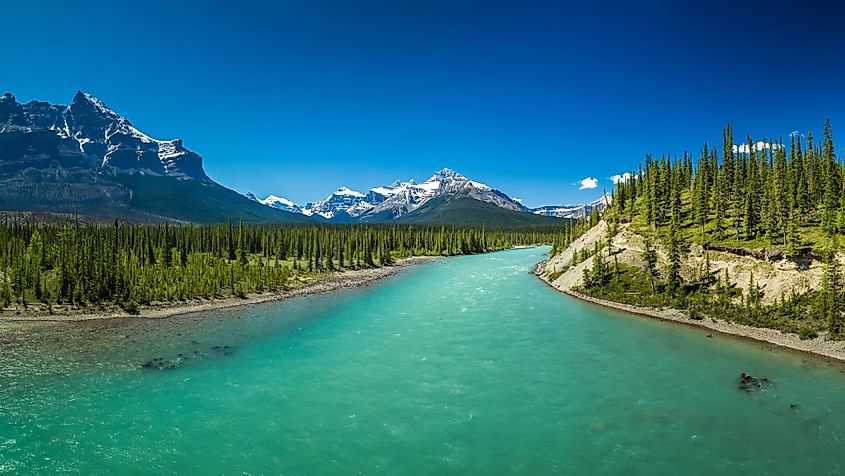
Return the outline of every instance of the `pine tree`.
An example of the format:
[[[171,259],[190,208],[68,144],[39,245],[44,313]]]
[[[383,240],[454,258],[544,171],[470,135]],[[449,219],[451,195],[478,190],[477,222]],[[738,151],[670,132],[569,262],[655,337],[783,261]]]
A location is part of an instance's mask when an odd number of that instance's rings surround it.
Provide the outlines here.
[[[823,134],[822,162],[824,169],[824,200],[822,220],[822,228],[824,232],[831,236],[836,233],[836,215],[839,205],[839,194],[841,193],[840,170],[840,166],[836,161],[831,130],[829,119],[825,123]]]
[[[598,242],[596,242],[593,257],[593,266],[590,274],[592,286],[600,286],[606,283],[607,275],[607,267],[601,252],[601,248]]]
[[[246,266],[248,262],[246,247],[246,242],[244,225],[242,217],[239,221],[238,233],[237,252],[237,260],[242,266]]]
[[[674,293],[680,289],[682,282],[680,271],[680,246],[678,234],[678,218],[673,217],[670,229],[669,246],[669,266],[667,272],[666,288],[670,293]]]
[[[824,310],[829,332],[834,336],[840,336],[843,330],[842,305],[842,293],[841,289],[842,283],[840,265],[834,249],[831,249],[828,253],[826,261],[823,282]]]
[[[644,261],[646,265],[645,268],[647,276],[650,282],[652,292],[656,291],[655,281],[659,279],[659,274],[657,270],[657,254],[654,248],[652,240],[650,238],[646,238],[645,243],[644,250],[642,254]]]
[[[709,219],[709,183],[708,168],[707,164],[709,159],[708,147],[705,143],[698,165],[698,172],[695,178],[694,192],[693,194],[694,198],[695,216],[701,231],[702,238],[704,236],[705,226]]]

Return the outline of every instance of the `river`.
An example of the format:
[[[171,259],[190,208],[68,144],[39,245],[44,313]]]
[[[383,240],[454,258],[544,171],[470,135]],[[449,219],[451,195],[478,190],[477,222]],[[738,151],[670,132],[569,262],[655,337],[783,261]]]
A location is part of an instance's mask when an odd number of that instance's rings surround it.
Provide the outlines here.
[[[695,329],[604,309],[557,293],[529,273],[548,249],[531,248],[474,256],[440,259],[407,269],[372,286],[280,302],[156,321],[132,320],[71,324],[42,326],[17,334],[6,331],[0,354],[0,473],[41,474],[68,471],[90,474],[626,474],[842,474],[845,431],[845,367]],[[741,371],[771,382],[747,393],[737,387]]]

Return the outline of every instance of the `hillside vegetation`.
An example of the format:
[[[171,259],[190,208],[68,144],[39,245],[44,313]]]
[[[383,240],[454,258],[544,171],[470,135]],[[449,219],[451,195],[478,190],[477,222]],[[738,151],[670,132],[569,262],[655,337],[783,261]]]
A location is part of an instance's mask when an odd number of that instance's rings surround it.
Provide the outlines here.
[[[825,331],[830,338],[842,338],[845,305],[839,248],[845,233],[845,168],[836,155],[830,124],[826,121],[820,144],[815,143],[812,134],[791,136],[789,142],[755,141],[748,136],[743,146],[735,146],[731,125],[724,128],[722,150],[705,145],[697,159],[685,153],[679,158],[646,156],[645,163],[632,173],[632,178],[617,186],[612,205],[602,218],[574,225],[555,242],[554,257],[542,270],[559,285],[593,296],[631,304],[686,309],[692,319],[714,316],[752,325],[797,332],[808,338]]]

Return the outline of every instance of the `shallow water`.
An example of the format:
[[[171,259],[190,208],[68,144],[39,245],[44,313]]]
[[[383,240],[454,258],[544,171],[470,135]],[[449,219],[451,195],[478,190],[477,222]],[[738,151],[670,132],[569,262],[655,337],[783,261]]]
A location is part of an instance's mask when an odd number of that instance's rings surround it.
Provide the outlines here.
[[[529,273],[546,249],[537,248],[439,260],[416,266],[370,287],[252,307],[158,321],[129,320],[82,324],[68,327],[41,326],[20,337],[5,335],[0,354],[0,472],[44,474],[67,470],[89,474],[466,474],[841,474],[845,433],[845,377],[840,366],[680,326],[623,314],[574,300],[551,289]],[[736,388],[741,371],[772,380],[771,386],[748,393]],[[142,363],[153,361],[153,369],[142,369]]]

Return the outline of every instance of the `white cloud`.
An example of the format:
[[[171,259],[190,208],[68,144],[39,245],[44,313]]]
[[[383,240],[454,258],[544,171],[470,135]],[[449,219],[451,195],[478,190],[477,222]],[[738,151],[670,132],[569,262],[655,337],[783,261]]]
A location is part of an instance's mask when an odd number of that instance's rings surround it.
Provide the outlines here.
[[[608,178],[615,184],[617,184],[621,182],[625,182],[634,177],[634,175],[629,172],[626,172],[622,174],[617,174],[610,177]]]
[[[598,179],[591,177],[587,177],[579,181],[580,187],[579,185],[579,190],[589,189],[593,189],[598,187]]]
[[[756,142],[752,147],[758,151],[772,149],[776,150],[782,147],[780,144],[774,144],[761,141]],[[738,145],[734,144],[733,147],[733,153],[749,153],[749,148],[748,144],[744,144]]]
[[[522,204],[523,203],[523,199],[521,198],[512,197],[514,198],[512,199],[518,203]]]

